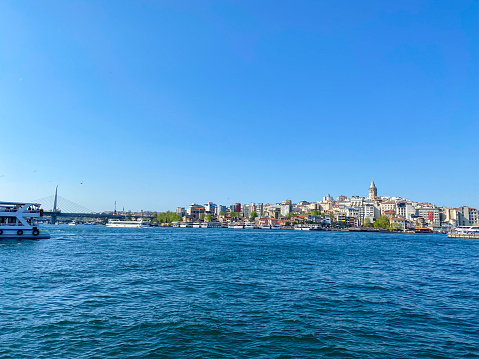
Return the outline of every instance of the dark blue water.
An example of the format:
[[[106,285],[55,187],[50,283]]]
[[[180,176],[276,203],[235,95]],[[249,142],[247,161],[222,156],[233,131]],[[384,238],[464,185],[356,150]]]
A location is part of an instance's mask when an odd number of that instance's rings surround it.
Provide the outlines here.
[[[0,243],[0,358],[339,358],[440,358],[479,357],[479,241],[450,239],[443,235],[375,234],[358,233],[207,229],[114,229],[102,227],[77,226],[60,229],[51,227],[51,240]]]

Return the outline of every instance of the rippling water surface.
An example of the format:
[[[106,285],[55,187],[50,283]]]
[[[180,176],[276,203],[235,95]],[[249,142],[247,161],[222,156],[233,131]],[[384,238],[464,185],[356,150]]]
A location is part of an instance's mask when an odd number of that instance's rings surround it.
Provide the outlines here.
[[[50,240],[0,243],[0,358],[304,358],[330,357],[347,358],[440,358],[479,357],[479,241],[450,239],[443,235],[375,234],[358,233],[209,229],[115,229],[96,226],[52,227]]]

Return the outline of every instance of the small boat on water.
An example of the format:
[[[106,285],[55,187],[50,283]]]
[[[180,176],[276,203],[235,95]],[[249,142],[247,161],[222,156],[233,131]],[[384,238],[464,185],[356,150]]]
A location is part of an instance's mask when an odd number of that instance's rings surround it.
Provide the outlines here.
[[[41,204],[31,203],[7,202],[0,202],[0,239],[46,239],[51,238],[49,234],[40,231],[37,222],[38,218],[43,217],[43,209],[40,209]]]
[[[110,219],[106,225],[107,227],[122,228],[143,228],[150,227],[150,225],[149,221],[144,221],[141,219],[137,221],[133,220],[122,220]]]

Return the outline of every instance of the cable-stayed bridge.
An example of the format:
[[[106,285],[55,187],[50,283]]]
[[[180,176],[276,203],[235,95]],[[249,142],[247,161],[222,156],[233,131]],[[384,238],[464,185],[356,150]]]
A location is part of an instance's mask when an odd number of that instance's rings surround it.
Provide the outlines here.
[[[87,208],[73,202],[58,195],[58,185],[54,195],[33,201],[36,203],[40,203],[44,211],[44,216],[49,216],[51,219],[51,223],[55,224],[59,217],[76,218],[98,218],[107,219],[112,218],[123,219],[125,216],[114,213],[97,213]]]

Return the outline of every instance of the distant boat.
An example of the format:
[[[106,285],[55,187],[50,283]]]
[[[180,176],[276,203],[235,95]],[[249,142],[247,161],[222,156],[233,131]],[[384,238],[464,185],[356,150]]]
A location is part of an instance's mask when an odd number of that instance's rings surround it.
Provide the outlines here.
[[[313,229],[310,226],[298,225],[294,227],[294,230],[296,230],[309,231]]]
[[[253,229],[255,228],[253,223],[247,222],[244,224],[244,229]]]
[[[202,224],[202,228],[222,228],[222,224],[219,222],[209,222]]]
[[[106,225],[107,227],[122,228],[145,228],[150,226],[148,221],[144,221],[140,219],[139,221],[127,220],[116,220],[110,219]]]

